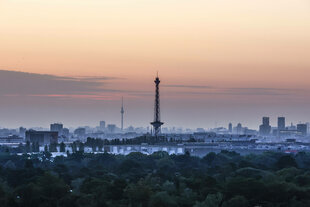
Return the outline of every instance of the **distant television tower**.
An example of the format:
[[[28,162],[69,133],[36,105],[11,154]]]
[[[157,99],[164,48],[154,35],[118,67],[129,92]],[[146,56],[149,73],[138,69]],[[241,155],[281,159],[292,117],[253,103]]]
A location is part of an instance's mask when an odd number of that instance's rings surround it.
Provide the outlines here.
[[[121,113],[121,129],[123,132],[123,123],[124,119],[123,121],[124,115],[124,109],[123,102],[123,98],[122,96],[122,100]]]
[[[154,129],[153,132],[156,137],[160,134],[161,128],[161,127],[164,123],[160,121],[160,99],[159,88],[160,80],[157,72],[157,76],[154,82],[155,82],[155,86],[156,88],[155,93],[155,97],[154,114],[154,120],[155,121],[151,122],[151,126],[152,125]]]

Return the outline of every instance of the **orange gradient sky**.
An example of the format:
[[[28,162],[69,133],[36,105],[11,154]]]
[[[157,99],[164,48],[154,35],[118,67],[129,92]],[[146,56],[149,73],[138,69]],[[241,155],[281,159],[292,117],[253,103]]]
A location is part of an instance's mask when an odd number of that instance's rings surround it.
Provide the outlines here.
[[[264,115],[276,116],[284,114],[291,117],[292,121],[310,121],[310,96],[310,4],[309,0],[178,0],[1,0],[0,4],[0,70],[18,71],[36,74],[46,74],[69,77],[100,76],[116,78],[103,83],[102,88],[115,91],[99,93],[101,103],[87,103],[72,107],[70,115],[72,119],[63,117],[62,111],[43,123],[63,120],[72,125],[86,124],[89,119],[98,120],[105,116],[113,122],[119,122],[118,117],[108,110],[99,115],[95,110],[79,122],[71,120],[79,118],[72,115],[88,106],[98,109],[111,106],[111,110],[116,110],[115,103],[124,95],[132,114],[128,111],[127,120],[134,120],[139,107],[145,115],[126,125],[134,124],[145,125],[152,119],[152,103],[153,79],[158,69],[163,82],[162,101],[165,121],[172,125],[195,127],[214,127],[214,122],[226,125],[227,121],[240,122],[247,122],[254,127],[260,122],[260,117]],[[18,94],[2,94],[13,99],[4,101],[1,106],[9,107],[1,111],[9,109],[25,116],[23,109],[28,108],[34,115],[48,109],[58,111],[58,106],[47,100],[43,101],[45,107],[39,105],[30,110],[32,104],[30,99],[28,105],[14,106],[9,105]],[[68,107],[75,104],[90,101],[84,99],[99,99],[93,91],[88,94],[66,94]],[[24,120],[16,121],[19,115],[14,115],[8,122],[8,126],[22,125]],[[42,123],[43,118],[36,116],[37,121],[30,124]],[[190,113],[194,121],[183,121]],[[0,119],[0,125],[5,126],[5,119]],[[60,94],[59,101],[63,101],[64,94]],[[53,97],[57,91],[53,92],[46,97]],[[33,97],[44,94],[26,94]],[[216,118],[218,111],[224,112]],[[19,101],[24,102],[25,98],[20,97]],[[107,102],[116,101],[110,106]]]

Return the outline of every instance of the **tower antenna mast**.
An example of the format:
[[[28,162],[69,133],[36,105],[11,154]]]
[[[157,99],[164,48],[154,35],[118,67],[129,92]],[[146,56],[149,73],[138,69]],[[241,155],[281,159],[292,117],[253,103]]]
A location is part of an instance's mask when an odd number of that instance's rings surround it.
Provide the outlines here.
[[[159,88],[160,80],[158,74],[158,70],[157,72],[157,77],[156,77],[154,82],[155,84],[155,96],[154,113],[154,119],[152,123],[151,121],[151,125],[152,125],[154,129],[153,132],[156,138],[160,134],[161,130],[161,126],[164,124],[160,119],[160,97]]]
[[[124,115],[124,111],[125,113],[124,108],[123,102],[123,98],[122,96],[122,100],[121,111],[121,131],[123,131]]]

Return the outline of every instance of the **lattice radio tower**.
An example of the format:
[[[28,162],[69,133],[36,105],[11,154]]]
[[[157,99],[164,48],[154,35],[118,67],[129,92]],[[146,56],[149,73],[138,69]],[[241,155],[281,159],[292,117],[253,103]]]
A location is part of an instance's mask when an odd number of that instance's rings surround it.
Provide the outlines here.
[[[155,82],[155,96],[154,113],[154,121],[150,123],[153,127],[153,133],[156,137],[160,134],[161,130],[161,127],[164,123],[160,121],[160,97],[159,88],[160,80],[157,72],[157,76],[154,82]]]

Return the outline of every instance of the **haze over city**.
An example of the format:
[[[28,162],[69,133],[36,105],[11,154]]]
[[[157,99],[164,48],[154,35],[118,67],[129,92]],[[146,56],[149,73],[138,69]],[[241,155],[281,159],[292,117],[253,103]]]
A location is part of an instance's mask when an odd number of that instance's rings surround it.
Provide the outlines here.
[[[0,0],[0,207],[218,207],[310,207],[310,0]]]
[[[125,108],[124,122],[125,126],[148,126],[153,117],[154,91],[153,80],[158,70],[161,78],[161,105],[162,119],[167,127],[174,126],[188,128],[226,126],[230,121],[235,125],[240,122],[252,128],[258,129],[262,116],[270,116],[272,125],[276,125],[278,116],[284,116],[294,123],[309,121],[310,113],[309,53],[310,49],[310,23],[309,0],[300,0],[248,1],[244,0],[226,1],[171,1],[141,1],[135,0],[103,1],[61,0],[49,1],[30,0],[16,1],[3,0],[0,4],[0,26],[1,30],[0,43],[0,127],[41,126],[48,128],[50,123],[62,121],[65,125],[74,127],[88,125],[97,126],[99,119],[120,125],[119,111],[123,95]]]

